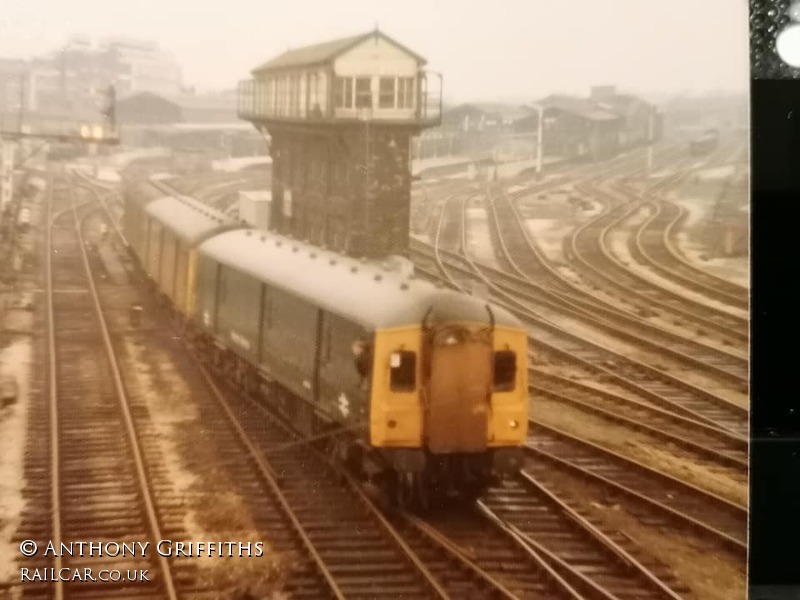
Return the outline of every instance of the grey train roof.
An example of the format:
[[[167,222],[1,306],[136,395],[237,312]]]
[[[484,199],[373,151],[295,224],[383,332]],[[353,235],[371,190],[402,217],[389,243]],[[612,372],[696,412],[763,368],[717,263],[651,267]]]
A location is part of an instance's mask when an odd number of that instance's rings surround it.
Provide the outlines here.
[[[175,233],[189,244],[194,245],[214,233],[241,226],[219,211],[189,197],[164,195],[146,205],[145,210],[150,216]]]
[[[490,316],[484,301],[466,295],[440,289],[427,282],[406,277],[395,271],[386,270],[378,263],[366,263],[274,234],[261,231],[240,229],[219,234],[203,242],[199,247],[199,253],[304,299],[319,307],[371,329],[419,324],[426,316],[429,323],[447,320],[490,322]],[[492,305],[491,312],[496,324],[521,328],[519,321],[506,310]]]

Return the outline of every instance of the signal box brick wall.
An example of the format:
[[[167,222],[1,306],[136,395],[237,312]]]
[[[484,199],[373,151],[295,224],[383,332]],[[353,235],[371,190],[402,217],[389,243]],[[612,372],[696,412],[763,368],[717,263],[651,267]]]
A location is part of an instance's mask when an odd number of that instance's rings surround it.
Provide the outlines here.
[[[293,131],[275,129],[272,134],[273,180],[271,224],[279,232],[355,256],[375,258],[393,254],[406,255],[408,242],[410,185],[409,156],[410,132],[394,127],[388,128],[372,123],[325,130]]]

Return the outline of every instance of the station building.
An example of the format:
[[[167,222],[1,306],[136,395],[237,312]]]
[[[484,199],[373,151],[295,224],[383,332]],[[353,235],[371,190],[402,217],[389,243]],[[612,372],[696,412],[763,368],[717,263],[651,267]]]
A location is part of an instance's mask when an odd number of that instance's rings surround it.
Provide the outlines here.
[[[527,117],[515,122],[516,131],[532,131],[537,125],[540,107],[544,115],[543,134],[545,153],[571,159],[600,160],[609,158],[624,150],[660,139],[663,131],[663,116],[654,106],[635,96],[617,93],[615,86],[596,86],[591,88],[589,97],[581,97],[553,94],[530,104],[535,110]]]
[[[596,108],[612,112],[620,117],[619,128],[619,144],[621,148],[626,148],[641,145],[648,141],[648,136],[652,135],[653,140],[660,139],[663,127],[663,119],[661,113],[651,104],[633,95],[618,93],[614,85],[596,86],[591,88],[589,100]]]
[[[193,152],[206,155],[209,160],[225,157],[241,157],[265,154],[267,147],[264,138],[237,117],[235,93],[198,94],[186,94],[166,96],[146,91],[121,97],[117,103],[117,121],[121,133],[128,144],[147,147],[160,146],[181,152]]]
[[[534,103],[542,107],[544,116],[543,133],[544,154],[569,158],[582,158],[593,161],[607,159],[617,154],[620,149],[620,135],[622,127],[622,120],[621,116],[607,109],[600,108],[585,99],[559,95],[551,95]],[[535,126],[538,119],[538,112],[530,118],[530,127]],[[518,123],[518,127],[525,127],[526,122]]]
[[[287,51],[252,70],[252,78],[240,83],[238,116],[251,122],[265,137],[269,136],[272,161],[272,211],[270,222],[277,231],[356,256],[373,258],[407,253],[409,228],[410,182],[409,153],[411,138],[426,128],[439,124],[441,115],[441,77],[425,72],[426,59],[376,29],[364,34]]]
[[[113,38],[96,42],[81,36],[75,36],[61,47],[26,60],[0,58],[0,112],[16,113],[22,104],[29,115],[40,117],[68,117],[72,119],[86,119],[97,116],[96,105],[105,89],[113,84],[119,97],[138,92],[149,91],[162,95],[174,95],[180,93],[182,86],[181,69],[173,56],[151,41]]]

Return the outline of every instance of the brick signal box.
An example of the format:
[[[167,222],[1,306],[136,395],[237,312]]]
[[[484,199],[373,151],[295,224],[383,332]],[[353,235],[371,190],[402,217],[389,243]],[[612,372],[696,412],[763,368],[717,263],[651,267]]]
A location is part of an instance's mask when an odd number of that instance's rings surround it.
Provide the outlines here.
[[[238,114],[270,138],[273,183],[271,224],[277,231],[358,257],[380,258],[393,254],[406,255],[408,246],[411,174],[409,160],[410,139],[424,128],[439,125],[441,114],[441,79],[424,72],[425,59],[378,31],[288,51],[251,71],[253,78],[240,83]]]

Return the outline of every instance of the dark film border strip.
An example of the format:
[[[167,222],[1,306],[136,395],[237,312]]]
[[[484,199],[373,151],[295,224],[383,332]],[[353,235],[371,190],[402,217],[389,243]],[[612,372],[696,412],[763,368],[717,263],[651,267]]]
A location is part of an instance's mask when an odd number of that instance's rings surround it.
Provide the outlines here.
[[[800,70],[784,64],[775,51],[775,41],[779,32],[791,22],[787,14],[789,0],[750,0],[751,111],[751,196],[752,318],[751,389],[752,407],[751,430],[751,517],[749,565],[750,597],[754,599],[800,598],[800,399],[798,375],[800,371],[800,303],[793,291],[798,274],[798,246],[800,235]]]
[[[750,55],[751,75],[752,79],[800,79],[800,69],[788,66],[779,57],[775,49],[775,44],[778,33],[791,21],[787,13],[789,7],[792,3],[788,0],[750,0]]]

